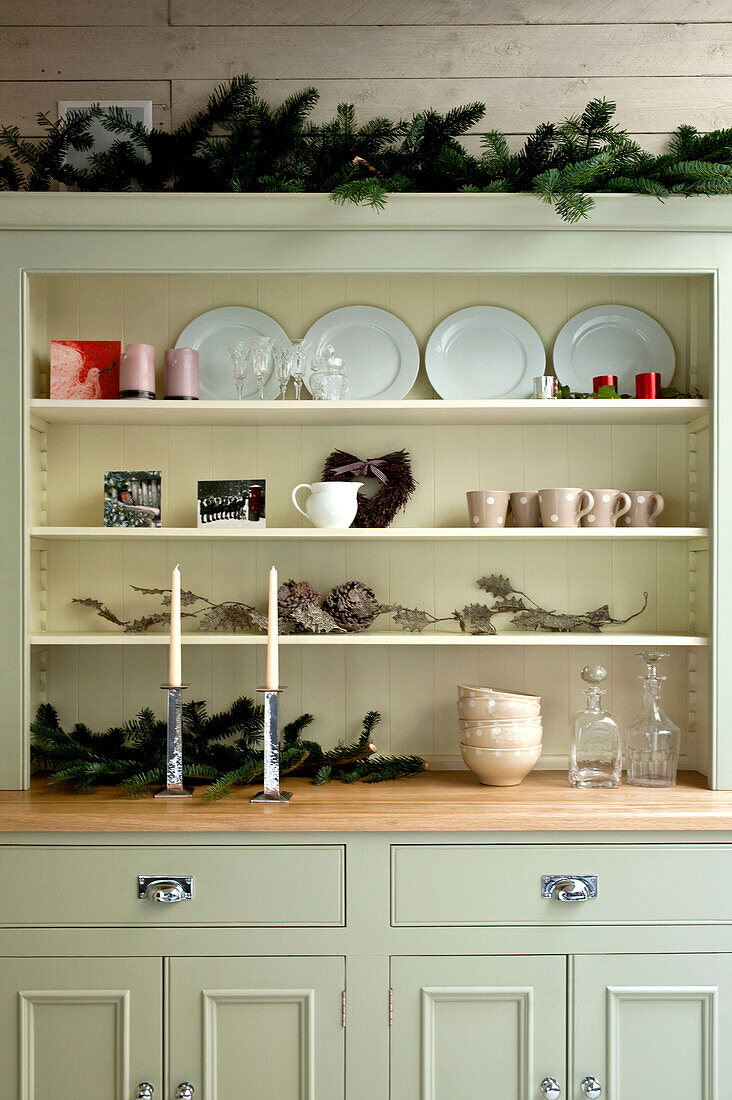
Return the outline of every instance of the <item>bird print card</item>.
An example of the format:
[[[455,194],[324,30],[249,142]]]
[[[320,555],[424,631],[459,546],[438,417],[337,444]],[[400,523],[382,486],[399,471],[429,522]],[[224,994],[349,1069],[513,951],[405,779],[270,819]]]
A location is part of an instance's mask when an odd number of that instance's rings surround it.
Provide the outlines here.
[[[51,342],[50,363],[50,398],[58,400],[82,400],[115,399],[119,398],[119,368],[121,349],[121,341],[99,341],[91,340],[63,341],[55,340]]]

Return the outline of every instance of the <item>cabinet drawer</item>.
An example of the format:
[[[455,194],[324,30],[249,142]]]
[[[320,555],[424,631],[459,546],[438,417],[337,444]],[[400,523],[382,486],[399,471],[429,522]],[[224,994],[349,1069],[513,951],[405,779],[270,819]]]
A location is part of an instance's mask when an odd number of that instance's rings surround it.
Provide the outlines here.
[[[643,845],[393,845],[391,851],[391,919],[394,926],[442,926],[512,924],[671,923],[732,920],[732,845]],[[563,901],[542,897],[541,880],[543,875],[574,875],[597,876],[597,896],[587,901]]]
[[[292,845],[190,846],[140,845],[115,847],[24,845],[0,848],[0,925],[147,925],[338,926],[345,924],[344,847],[339,845]],[[192,876],[193,899],[170,904],[140,899],[138,881],[138,876]]]

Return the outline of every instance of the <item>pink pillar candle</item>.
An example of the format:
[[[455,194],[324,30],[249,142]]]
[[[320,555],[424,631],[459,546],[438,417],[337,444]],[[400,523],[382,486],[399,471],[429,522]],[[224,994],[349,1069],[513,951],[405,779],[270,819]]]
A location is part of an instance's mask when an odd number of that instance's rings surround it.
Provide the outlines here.
[[[165,398],[181,400],[199,400],[199,351],[189,348],[166,349],[165,356]]]
[[[153,346],[141,343],[131,343],[126,345],[125,350],[120,359],[120,382],[119,389],[121,398],[155,400],[155,350]]]

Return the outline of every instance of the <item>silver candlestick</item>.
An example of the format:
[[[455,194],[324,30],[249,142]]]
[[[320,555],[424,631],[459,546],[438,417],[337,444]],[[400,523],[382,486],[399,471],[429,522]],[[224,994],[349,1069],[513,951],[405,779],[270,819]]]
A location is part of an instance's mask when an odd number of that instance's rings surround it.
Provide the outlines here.
[[[156,793],[155,797],[192,797],[192,792],[183,786],[182,714],[182,690],[188,685],[161,685],[162,690],[167,691],[168,698],[167,715],[167,746],[166,769],[166,786],[162,788]]]
[[[257,688],[264,695],[264,789],[251,798],[251,802],[288,803],[292,796],[291,792],[280,791],[279,735],[278,730],[278,696],[282,689]]]

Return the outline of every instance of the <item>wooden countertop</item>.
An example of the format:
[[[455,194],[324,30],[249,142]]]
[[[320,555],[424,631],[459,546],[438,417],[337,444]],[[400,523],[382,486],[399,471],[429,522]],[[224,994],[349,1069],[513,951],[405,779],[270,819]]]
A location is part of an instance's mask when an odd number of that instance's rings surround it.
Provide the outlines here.
[[[572,790],[564,772],[533,772],[519,787],[499,788],[480,786],[468,771],[429,772],[417,777],[372,785],[332,783],[320,788],[303,779],[287,780],[295,796],[290,804],[270,806],[248,802],[255,788],[244,788],[216,803],[205,803],[199,790],[191,800],[168,802],[149,797],[135,801],[110,788],[83,795],[35,779],[29,792],[0,791],[0,832],[177,832],[318,831],[337,832],[430,831],[732,830],[732,792],[707,791],[705,777],[693,772],[680,773],[677,787],[659,790],[623,786],[617,790]]]

